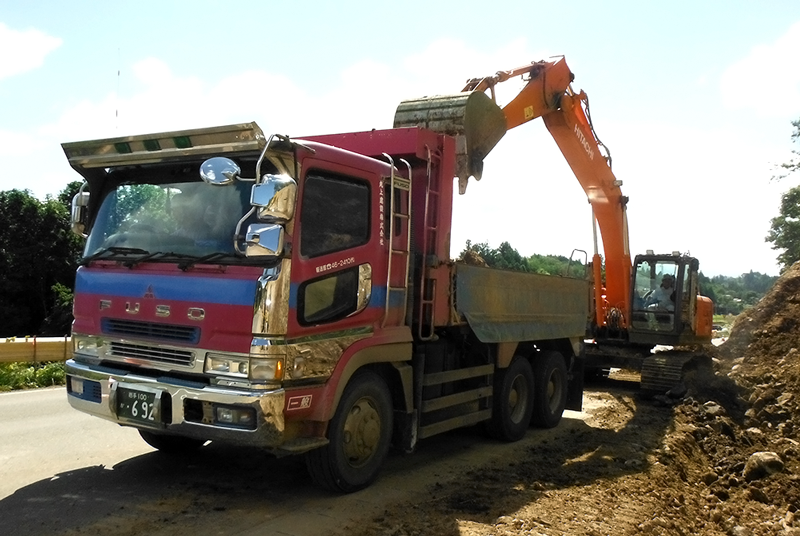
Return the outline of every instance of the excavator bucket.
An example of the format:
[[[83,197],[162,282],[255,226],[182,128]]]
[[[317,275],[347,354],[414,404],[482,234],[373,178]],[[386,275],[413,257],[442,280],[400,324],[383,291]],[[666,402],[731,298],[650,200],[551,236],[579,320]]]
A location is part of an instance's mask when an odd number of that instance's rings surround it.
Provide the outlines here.
[[[394,128],[419,126],[455,137],[457,158],[456,175],[459,179],[459,192],[464,195],[470,175],[480,181],[483,169],[483,160],[506,132],[506,119],[502,109],[484,92],[475,91],[451,95],[436,96],[402,101],[397,108],[394,121]]]

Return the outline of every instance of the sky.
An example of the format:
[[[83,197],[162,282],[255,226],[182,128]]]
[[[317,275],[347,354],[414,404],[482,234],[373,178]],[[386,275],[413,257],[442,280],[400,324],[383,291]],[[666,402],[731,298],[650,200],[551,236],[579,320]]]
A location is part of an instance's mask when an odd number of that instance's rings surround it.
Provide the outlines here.
[[[264,132],[294,136],[390,128],[396,107],[402,99],[459,92],[468,79],[563,55],[575,76],[573,87],[588,93],[595,132],[611,151],[614,172],[629,200],[628,209],[631,253],[680,251],[697,257],[704,274],[734,276],[751,271],[778,275],[777,253],[765,239],[783,192],[800,184],[800,175],[772,180],[800,145],[792,140],[792,121],[800,118],[800,1],[674,0],[667,2],[573,0],[563,4],[533,0],[376,2],[351,0],[294,2],[181,0],[93,1],[0,1],[0,189],[27,189],[40,198],[57,194],[70,182],[81,178],[68,164],[60,145],[66,142],[256,121]],[[482,181],[471,180],[465,195],[454,198],[451,255],[457,257],[468,240],[496,247],[506,240],[522,254],[571,255],[573,250],[593,251],[592,216],[585,194],[540,119],[510,130],[486,160]],[[501,105],[519,90],[519,80],[503,83],[497,99]]]

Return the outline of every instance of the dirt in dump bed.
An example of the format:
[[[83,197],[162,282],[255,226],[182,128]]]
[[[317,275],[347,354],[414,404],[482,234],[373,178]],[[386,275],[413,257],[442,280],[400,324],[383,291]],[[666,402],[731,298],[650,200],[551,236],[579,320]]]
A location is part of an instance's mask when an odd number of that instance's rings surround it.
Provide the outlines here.
[[[777,282],[772,290],[754,307],[737,317],[728,340],[717,348],[708,349],[707,358],[691,363],[685,377],[687,392],[682,398],[643,398],[633,386],[610,382],[587,390],[586,407],[591,416],[565,441],[532,447],[503,462],[468,468],[455,481],[435,485],[416,500],[400,504],[339,534],[400,536],[423,535],[481,536],[490,535],[730,535],[735,536],[800,535],[800,321],[800,265],[794,265]]]

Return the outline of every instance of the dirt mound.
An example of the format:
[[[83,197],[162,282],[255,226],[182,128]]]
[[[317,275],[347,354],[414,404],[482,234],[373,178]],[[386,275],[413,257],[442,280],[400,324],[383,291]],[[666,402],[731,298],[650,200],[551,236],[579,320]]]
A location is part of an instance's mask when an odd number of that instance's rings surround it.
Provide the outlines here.
[[[686,394],[682,399],[661,404],[633,393],[587,393],[588,398],[606,397],[592,409],[586,427],[572,432],[570,440],[544,444],[509,459],[508,465],[489,465],[472,470],[450,484],[432,489],[416,503],[400,505],[350,534],[382,534],[402,536],[433,534],[469,536],[502,535],[709,535],[755,536],[800,534],[800,444],[796,439],[800,426],[800,264],[788,270],[758,304],[737,318],[728,341],[691,365],[684,375]]]
[[[723,356],[733,359],[744,356],[749,365],[759,368],[763,365],[773,365],[800,345],[800,262],[791,267],[778,279],[773,287],[760,301],[757,305],[747,310],[738,316],[732,327],[730,337],[721,348]]]
[[[468,265],[475,266],[481,266],[483,267],[488,266],[485,260],[476,252],[468,248],[464,253],[462,257],[457,260],[457,262],[461,262]]]
[[[733,326],[729,340],[720,347],[720,355],[725,366],[730,368],[728,376],[750,391],[748,399],[747,424],[764,428],[772,435],[793,439],[800,424],[800,262],[788,269],[759,303],[739,316]]]
[[[729,339],[714,352],[714,376],[690,372],[686,379],[696,394],[675,407],[674,422],[675,430],[665,437],[665,447],[675,469],[699,489],[686,502],[694,504],[697,511],[708,513],[708,522],[682,525],[697,534],[713,533],[714,527],[728,534],[800,534],[800,523],[793,519],[800,506],[800,444],[796,439],[800,423],[800,263],[788,269],[759,303],[739,316],[732,327]]]

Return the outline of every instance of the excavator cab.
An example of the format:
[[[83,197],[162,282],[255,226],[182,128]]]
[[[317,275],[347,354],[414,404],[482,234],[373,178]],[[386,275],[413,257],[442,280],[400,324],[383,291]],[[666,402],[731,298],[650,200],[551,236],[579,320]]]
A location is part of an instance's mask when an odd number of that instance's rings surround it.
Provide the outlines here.
[[[710,299],[699,295],[698,273],[699,261],[695,258],[677,253],[657,255],[649,252],[644,255],[636,255],[632,271],[629,336],[630,343],[650,345],[674,345],[702,344],[710,342],[713,308]]]

